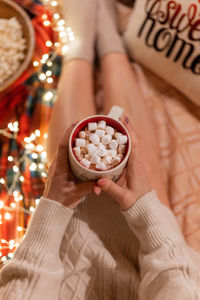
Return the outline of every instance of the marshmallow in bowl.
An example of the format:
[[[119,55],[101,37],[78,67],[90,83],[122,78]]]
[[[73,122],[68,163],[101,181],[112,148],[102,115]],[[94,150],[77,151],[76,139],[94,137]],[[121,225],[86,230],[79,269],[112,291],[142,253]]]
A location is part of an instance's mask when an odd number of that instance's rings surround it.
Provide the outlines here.
[[[107,170],[107,166],[102,162],[98,162],[100,163],[96,164],[96,169],[100,171],[104,171]]]
[[[78,135],[80,139],[85,139],[86,137],[86,132],[84,131],[80,131]]]
[[[92,123],[88,123],[88,130],[91,131],[95,131],[97,128],[97,123],[95,122],[90,122]]]
[[[105,135],[105,130],[99,129],[98,128],[95,132],[95,134],[96,134],[101,138],[103,138]]]
[[[85,147],[86,141],[87,140],[83,139],[77,138],[76,141],[76,147],[81,147],[79,148]]]
[[[89,168],[91,164],[91,163],[88,159],[84,158],[82,159],[81,159],[80,163],[87,168]]]
[[[105,130],[108,135],[113,136],[115,131],[114,132],[114,128],[110,126],[106,126],[106,130]]]
[[[100,157],[104,157],[108,155],[108,151],[105,146],[105,144],[104,146],[101,142],[98,147],[98,154]]]
[[[96,134],[91,134],[90,137],[90,142],[95,145],[98,145],[100,142],[100,137]]]
[[[110,143],[112,139],[111,135],[106,134],[102,139],[102,143],[106,145]]]
[[[88,144],[87,149],[89,155],[96,155],[97,153],[97,147],[93,144]]]
[[[109,148],[112,150],[116,150],[118,148],[118,144],[117,140],[114,139],[113,138],[109,144]]]
[[[116,129],[111,126],[106,124],[104,120],[97,122],[91,122],[87,124],[87,126],[78,133],[78,136],[75,140],[75,145],[73,149],[76,159],[85,167],[92,170],[100,171],[104,171],[112,169],[119,165],[124,158],[125,152],[126,154],[127,144],[126,146],[128,140],[127,136],[123,134]]]
[[[119,145],[123,145],[127,143],[127,136],[125,135],[118,135],[117,137],[117,141]]]
[[[92,155],[90,158],[90,162],[93,164],[97,164],[100,163],[101,159],[98,155]]]
[[[106,128],[106,122],[102,120],[103,121],[99,121],[97,127],[99,128],[97,129],[101,129],[105,130]]]

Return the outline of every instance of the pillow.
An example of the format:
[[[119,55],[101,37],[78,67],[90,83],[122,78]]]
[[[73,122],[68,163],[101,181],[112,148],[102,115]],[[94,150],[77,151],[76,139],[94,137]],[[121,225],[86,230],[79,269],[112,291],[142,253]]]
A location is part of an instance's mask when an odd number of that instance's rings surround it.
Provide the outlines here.
[[[200,105],[200,0],[196,1],[186,0],[173,1],[165,0],[136,0],[134,9],[124,34],[125,43],[132,59],[142,64],[170,83],[194,102]]]

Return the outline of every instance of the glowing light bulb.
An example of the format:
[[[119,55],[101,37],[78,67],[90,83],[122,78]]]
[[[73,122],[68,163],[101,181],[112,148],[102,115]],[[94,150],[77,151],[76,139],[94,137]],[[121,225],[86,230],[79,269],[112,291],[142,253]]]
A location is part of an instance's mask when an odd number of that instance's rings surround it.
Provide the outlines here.
[[[43,73],[42,72],[39,76],[39,78],[42,82],[43,81],[46,79],[46,75]]]
[[[53,64],[51,61],[48,61],[47,64],[47,66],[51,67]]]
[[[44,26],[48,27],[50,25],[50,21],[49,20],[45,20],[43,23]]]
[[[36,199],[35,202],[36,205],[38,205],[40,201],[40,199]]]
[[[55,42],[54,45],[55,47],[59,47],[60,45],[60,43],[59,42]]]
[[[48,175],[44,172],[41,173],[42,177],[46,178],[47,176]]]
[[[48,16],[45,14],[43,14],[42,17],[43,20],[47,19]]]
[[[30,143],[31,141],[29,137],[25,137],[24,140],[26,143]]]
[[[0,208],[1,210],[4,206],[4,202],[0,200]]]
[[[56,12],[53,16],[55,20],[56,18],[56,20],[60,18],[60,15],[57,13]]]
[[[52,75],[52,71],[50,70],[49,69],[46,73],[47,78],[48,77]]]
[[[41,170],[44,169],[44,165],[40,163],[38,166],[40,170],[41,168]]]
[[[8,253],[8,257],[11,258],[13,258],[13,253],[9,252],[11,253]],[[12,248],[13,248],[13,247],[12,246]],[[10,247],[10,249],[11,249],[11,248]]]
[[[36,150],[39,152],[43,151],[43,146],[41,145],[37,145]]]
[[[17,226],[17,231],[21,232],[22,230],[23,232],[23,228],[21,226]]]
[[[53,97],[54,96],[53,92],[49,91],[45,93],[43,97],[43,98],[46,102],[50,101]]]
[[[23,182],[24,181],[24,177],[22,176],[20,176],[20,181]]]
[[[31,206],[30,205],[29,210],[32,212],[36,211],[35,210],[35,208]]]
[[[40,130],[36,129],[38,130],[35,130],[35,133],[38,138],[40,135]]]
[[[11,218],[11,214],[8,212],[6,212],[4,218],[6,220],[10,220]]]
[[[35,171],[37,168],[37,164],[33,163],[32,163],[29,168],[31,172],[32,171]]]
[[[16,203],[13,202],[9,205],[13,208],[16,208]]]
[[[5,180],[2,178],[1,177],[0,182],[1,184],[5,184]]]
[[[53,78],[52,77],[48,77],[50,78],[47,78],[47,81],[50,85],[53,81]]]
[[[53,1],[50,3],[52,4],[50,5],[54,7],[57,6],[58,2],[57,4],[57,1]]]
[[[38,61],[34,61],[33,64],[34,68],[35,67],[39,66],[39,62]]]
[[[15,173],[19,172],[19,168],[15,165],[14,167],[13,165],[13,170]]]
[[[62,26],[65,25],[65,20],[61,19],[58,23],[58,26]]]
[[[37,159],[38,158],[38,154],[36,153],[32,153],[32,157],[33,159]]]
[[[49,39],[47,42],[46,40],[46,45],[47,47],[51,47],[52,45],[52,43]]]
[[[12,156],[8,156],[8,161],[12,162],[14,159]]]
[[[2,262],[5,262],[7,260],[6,256],[3,256],[1,259]]]

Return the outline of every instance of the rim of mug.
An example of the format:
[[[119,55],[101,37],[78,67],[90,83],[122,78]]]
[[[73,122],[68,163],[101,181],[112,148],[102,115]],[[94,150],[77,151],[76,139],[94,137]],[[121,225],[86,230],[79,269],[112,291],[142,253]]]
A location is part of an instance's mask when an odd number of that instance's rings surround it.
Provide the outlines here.
[[[121,121],[117,120],[113,118],[108,115],[93,115],[83,119],[76,124],[71,133],[69,139],[69,151],[71,152],[72,156],[79,166],[83,169],[89,172],[97,175],[100,174],[105,174],[110,173],[114,170],[118,169],[125,160],[128,160],[131,150],[131,140],[130,135],[128,131]],[[72,146],[72,139],[74,132],[80,124],[84,123],[86,121],[97,117],[100,117],[107,118],[116,122],[120,124],[126,132],[128,139],[129,144],[128,145],[128,149],[125,156],[120,164],[113,168],[108,170],[102,171],[98,171],[89,169],[82,165],[77,159],[74,153],[71,144]]]

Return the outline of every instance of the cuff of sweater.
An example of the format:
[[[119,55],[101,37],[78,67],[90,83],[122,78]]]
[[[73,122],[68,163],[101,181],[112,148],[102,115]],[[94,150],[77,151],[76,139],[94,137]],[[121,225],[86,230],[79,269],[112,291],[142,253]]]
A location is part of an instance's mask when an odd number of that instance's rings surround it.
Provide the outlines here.
[[[137,200],[137,201],[131,208],[124,212],[122,212],[126,219],[132,231],[136,235],[140,242],[141,250],[146,251],[152,250],[160,246],[165,243],[175,243],[183,241],[183,237],[180,231],[179,227],[173,214],[169,209],[160,202],[155,191],[153,190]]]
[[[21,246],[23,248],[31,249],[31,251],[37,250],[37,253],[46,251],[47,252],[57,251],[59,249],[64,233],[69,222],[72,216],[74,211],[66,207],[59,203],[49,199],[42,197],[36,210],[32,218],[26,234]]]

